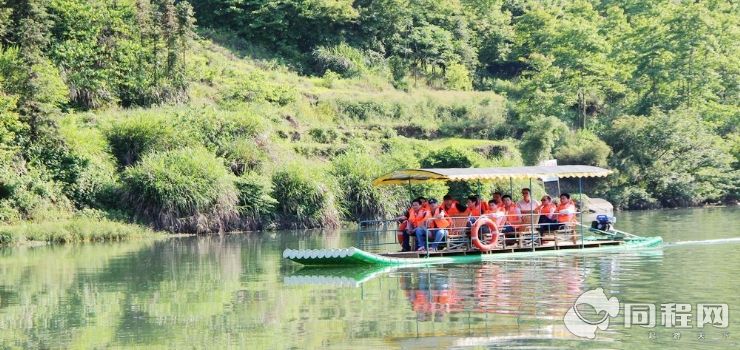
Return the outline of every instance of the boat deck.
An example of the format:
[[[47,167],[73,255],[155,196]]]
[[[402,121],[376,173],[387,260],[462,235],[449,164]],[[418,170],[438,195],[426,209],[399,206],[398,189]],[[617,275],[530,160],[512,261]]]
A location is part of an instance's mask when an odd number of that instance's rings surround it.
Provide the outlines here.
[[[600,240],[596,241],[586,241],[582,243],[563,242],[556,245],[552,242],[547,242],[543,245],[535,246],[533,251],[532,246],[526,247],[510,247],[493,250],[486,252],[482,252],[476,249],[468,249],[440,250],[427,253],[422,251],[406,252],[393,252],[381,253],[377,255],[393,258],[415,258],[438,257],[453,256],[470,255],[493,254],[504,254],[518,252],[526,252],[551,250],[582,249],[597,248],[605,246],[615,246],[622,245],[625,241],[607,240]]]

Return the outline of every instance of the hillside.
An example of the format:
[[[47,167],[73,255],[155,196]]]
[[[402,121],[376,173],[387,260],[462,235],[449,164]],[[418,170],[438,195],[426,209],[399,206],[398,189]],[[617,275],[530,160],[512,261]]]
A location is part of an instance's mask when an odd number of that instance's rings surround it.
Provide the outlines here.
[[[236,7],[219,0],[195,2],[195,12],[187,3],[164,0],[118,2],[57,0],[53,1],[0,1],[0,223],[11,224],[88,217],[134,222],[169,231],[204,232],[244,229],[335,226],[342,221],[394,216],[413,194],[440,197],[451,190],[459,197],[472,189],[440,185],[373,189],[371,179],[393,169],[424,166],[502,166],[530,164],[555,156],[562,164],[581,163],[610,167],[618,172],[603,185],[588,189],[624,208],[670,207],[736,201],[740,184],[739,93],[738,22],[735,5],[696,4],[649,21],[652,15],[674,5],[656,2],[643,8],[589,1],[559,6],[509,2],[452,1],[446,4],[411,0],[400,14],[391,11],[396,1],[369,2],[325,1],[246,1]],[[679,47],[665,26],[678,28],[695,20],[707,30]],[[300,28],[272,28],[274,15],[281,15]],[[389,26],[394,16],[407,16],[411,30]],[[658,58],[650,56],[655,43],[666,43]],[[664,36],[645,37],[649,29],[662,28]],[[687,47],[702,54],[681,57]],[[489,186],[508,190],[508,182]],[[284,6],[264,13],[269,4]],[[250,22],[250,32],[238,29]]]

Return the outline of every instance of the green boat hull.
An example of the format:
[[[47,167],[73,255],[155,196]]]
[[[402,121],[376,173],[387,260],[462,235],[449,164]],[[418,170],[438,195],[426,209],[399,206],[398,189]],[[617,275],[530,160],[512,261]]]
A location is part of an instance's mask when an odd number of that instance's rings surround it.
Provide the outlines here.
[[[343,249],[334,249],[300,250],[286,249],[283,253],[284,258],[306,266],[354,266],[367,265],[390,266],[400,266],[473,263],[515,258],[523,258],[535,256],[576,254],[588,254],[593,253],[626,250],[658,248],[662,245],[663,241],[661,237],[643,237],[623,241],[620,245],[610,245],[576,249],[523,250],[508,252],[485,253],[435,256],[416,258],[405,258],[393,257],[367,252],[354,247]]]

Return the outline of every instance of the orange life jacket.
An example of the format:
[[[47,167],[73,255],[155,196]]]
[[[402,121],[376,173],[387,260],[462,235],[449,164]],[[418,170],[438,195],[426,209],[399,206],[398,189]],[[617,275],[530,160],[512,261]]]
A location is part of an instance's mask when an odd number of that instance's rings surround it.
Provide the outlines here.
[[[522,223],[521,222],[521,216],[520,218],[521,213],[517,211],[518,207],[514,204],[513,204],[507,209],[505,209],[506,213],[506,219],[507,223],[513,225]]]
[[[442,207],[437,207],[437,208],[433,213],[432,217],[433,217],[432,223],[430,226],[434,228],[446,228],[450,226],[450,220],[447,216]],[[440,213],[442,214],[444,218],[442,219],[438,219],[436,218]]]
[[[408,221],[412,224],[414,228],[420,227],[424,222],[424,221],[430,217],[429,210],[422,208],[415,210],[412,208],[409,209]]]
[[[442,207],[447,214],[447,215],[451,216],[455,216],[460,214],[460,212],[457,208],[458,201],[452,201],[452,205],[448,208],[443,203]]]
[[[568,223],[574,218],[576,210],[575,205],[571,204],[573,203],[563,204],[562,203],[557,206],[558,220],[559,223]],[[562,212],[566,210],[570,211],[570,213],[564,213]]]
[[[540,208],[538,212],[539,215],[546,215],[544,216],[550,215],[550,214],[555,212],[556,208],[556,207],[554,204],[550,203],[548,204],[543,204]]]
[[[472,216],[477,217],[481,215],[482,213],[480,204],[477,204],[473,206],[469,206],[464,213],[464,214],[468,216]]]

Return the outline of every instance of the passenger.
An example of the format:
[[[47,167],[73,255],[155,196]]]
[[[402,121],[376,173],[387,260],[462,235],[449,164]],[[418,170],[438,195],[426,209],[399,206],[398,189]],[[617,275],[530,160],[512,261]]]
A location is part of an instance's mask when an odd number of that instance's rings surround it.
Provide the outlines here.
[[[552,202],[550,195],[546,195],[541,198],[541,203],[535,210],[538,216],[538,220],[539,230],[542,233],[551,231],[553,226],[556,226],[557,222],[556,211],[556,206]]]
[[[481,198],[480,196],[476,196],[477,200],[480,205],[481,213],[485,213],[489,208],[488,203]]]
[[[576,210],[575,204],[571,201],[569,193],[564,193],[560,195],[560,204],[556,207],[558,225],[557,223],[556,229],[564,229],[568,223],[569,223],[573,220],[575,216]]]
[[[454,200],[452,196],[448,194],[443,197],[443,206],[442,204],[443,209],[448,216],[457,216],[461,214],[461,211],[458,209],[459,205],[458,201]]]
[[[429,211],[422,208],[421,202],[419,199],[415,199],[412,203],[405,221],[405,229],[402,233],[402,237],[401,241],[402,247],[402,251],[405,252],[411,251],[410,240],[411,235],[419,236],[419,232],[425,232],[425,221],[431,216]],[[419,243],[417,239],[415,250],[419,248]]]
[[[529,188],[523,188],[521,192],[523,197],[522,200],[518,201],[517,204],[523,216],[524,215],[528,215],[534,211],[540,204],[539,202],[531,198],[531,192]]]
[[[430,205],[429,207],[428,200],[424,197],[419,197],[420,202],[423,209],[429,211],[430,209]]]
[[[506,219],[504,227],[502,231],[504,233],[512,233],[522,224],[521,212],[516,204],[512,200],[511,196],[505,195],[501,198],[503,199],[504,209],[506,215]]]
[[[505,214],[503,206],[498,206],[493,199],[489,201],[489,208],[484,214],[495,222],[497,227],[502,227],[505,221]]]
[[[431,209],[431,217],[427,219],[425,224],[427,229],[420,233],[419,229],[416,232],[417,242],[420,247],[418,250],[425,251],[427,238],[433,239],[433,242],[429,243],[429,251],[437,251],[439,244],[443,242],[447,233],[447,229],[451,224],[451,220],[446,214],[442,206],[438,204],[437,200],[432,198],[428,201]]]
[[[472,195],[468,197],[466,205],[467,205],[466,212],[465,210],[464,215],[469,216],[475,217],[475,218],[479,217],[482,213],[481,209],[480,202],[477,196],[473,195]]]
[[[493,196],[492,201],[494,201],[497,206],[503,208],[503,206],[502,193],[497,191],[493,193]]]

